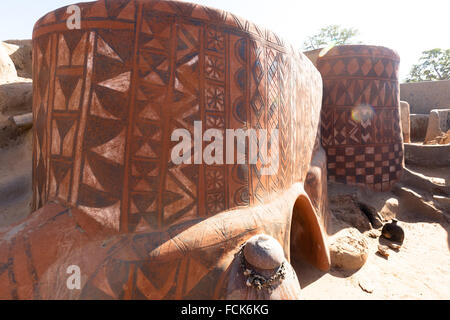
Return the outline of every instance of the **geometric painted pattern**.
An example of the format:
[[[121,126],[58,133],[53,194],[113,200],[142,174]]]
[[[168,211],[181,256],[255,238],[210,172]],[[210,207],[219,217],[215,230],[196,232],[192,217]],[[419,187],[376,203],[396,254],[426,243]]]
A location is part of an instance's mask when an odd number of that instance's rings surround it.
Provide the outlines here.
[[[34,93],[33,204],[36,211],[54,201],[83,212],[102,227],[129,238],[105,246],[108,252],[92,270],[81,294],[81,298],[100,299],[152,299],[209,298],[217,295],[216,288],[221,269],[217,267],[225,257],[224,246],[212,245],[206,229],[195,235],[198,248],[187,253],[173,245],[165,250],[173,236],[224,211],[267,203],[296,182],[304,181],[309,167],[320,118],[322,87],[319,75],[307,58],[297,53],[274,34],[232,14],[189,3],[168,1],[102,0],[81,4],[82,30],[67,30],[66,21],[68,17],[65,7],[50,13],[37,22],[33,33],[34,67]],[[209,129],[258,129],[279,130],[279,170],[271,177],[261,176],[262,163],[239,165],[173,165],[170,156],[175,143],[169,140],[174,129],[187,129],[194,138],[194,121],[202,121],[202,133]],[[280,242],[287,248],[289,242],[288,221],[279,222],[266,225],[268,234],[275,230]],[[227,250],[235,247],[251,229],[243,224],[236,227]],[[269,139],[268,156],[275,152],[276,145]],[[60,220],[67,215],[62,209]]]
[[[400,179],[399,175],[402,169],[402,161],[403,153],[401,148],[401,144],[392,144],[394,145],[376,146],[356,146],[358,147],[348,146],[344,148],[334,147],[329,147],[327,151],[329,178],[330,181],[348,184],[358,184],[371,186],[376,191],[383,191],[388,190]]]
[[[328,175],[330,180],[342,183],[364,185],[378,191],[388,191],[399,180],[403,162],[403,146],[399,121],[399,85],[398,78],[399,58],[397,54],[389,49],[381,47],[357,45],[339,46],[332,49],[324,56],[318,59],[317,66],[322,75],[324,86],[323,106],[321,116],[321,135],[322,144],[327,151],[328,161]]]
[[[290,138],[311,135],[318,120],[307,104],[309,92],[289,92],[290,78],[300,86],[303,79],[288,71],[299,57],[290,53],[281,40],[273,34],[229,13],[221,13],[196,5],[183,5],[190,10],[181,10],[177,2],[151,1],[103,1],[81,7],[84,29],[67,31],[57,20],[67,18],[63,8],[38,21],[34,33],[39,79],[36,86],[42,94],[35,99],[35,115],[39,124],[36,129],[34,208],[39,208],[50,199],[56,198],[91,213],[94,218],[113,229],[123,232],[165,228],[179,221],[211,216],[229,209],[263,202],[280,190],[286,189],[295,181],[304,180],[314,141],[304,144]],[[262,160],[254,165],[223,165],[217,166],[173,165],[170,160],[171,149],[176,143],[170,142],[170,135],[176,129],[186,129],[194,136],[193,121],[203,122],[202,133],[211,128],[219,129],[225,137],[227,129],[268,129],[269,138],[273,129],[279,130],[279,140],[283,145],[279,173],[271,177],[261,176]],[[99,17],[118,26],[105,28],[97,27]],[[293,160],[289,149],[295,147],[306,156]],[[270,46],[261,45],[256,39],[269,42]],[[276,149],[269,146],[268,157]],[[312,117],[314,121],[304,121],[305,117]],[[291,105],[298,96],[299,104]],[[294,107],[298,110],[291,116]]]

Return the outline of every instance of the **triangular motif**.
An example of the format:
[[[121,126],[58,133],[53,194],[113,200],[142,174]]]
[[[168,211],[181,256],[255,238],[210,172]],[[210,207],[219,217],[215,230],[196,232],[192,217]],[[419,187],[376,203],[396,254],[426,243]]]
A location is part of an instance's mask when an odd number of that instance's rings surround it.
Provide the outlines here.
[[[133,202],[140,213],[144,213],[150,211],[151,206],[156,202],[157,197],[157,193],[152,192],[154,193],[145,193],[133,194],[131,197]]]
[[[142,119],[147,119],[157,121],[161,120],[158,114],[153,108],[153,107],[150,102],[142,111],[141,113],[140,111],[139,117],[144,118]]]
[[[87,11],[86,17],[97,17],[106,18],[109,16],[108,15],[105,4],[105,0],[100,0],[93,3],[92,3],[91,7],[88,12]]]
[[[136,156],[140,156],[148,158],[156,158],[157,156],[157,155],[153,150],[148,143],[143,143],[142,147],[140,148],[136,154]]]
[[[118,0],[110,1],[110,0],[105,2],[105,6],[109,17],[112,18],[116,18],[127,6],[130,2],[130,0]]]
[[[84,33],[83,31],[79,30],[70,30],[72,31],[64,32],[63,35],[64,39],[66,43],[70,53],[72,55],[75,49],[78,45],[83,37]]]
[[[122,164],[124,163],[125,145],[125,128],[121,133],[113,139],[107,142],[106,144],[93,148],[92,151],[105,158],[115,163]]]
[[[73,93],[78,84],[78,83],[81,79],[82,78],[78,75],[59,75],[58,77],[58,81],[61,89],[65,97],[67,103],[68,102],[72,96]]]
[[[59,161],[52,161],[52,165],[51,166],[57,183],[60,184],[64,178],[65,178],[72,166],[71,163]]]
[[[98,85],[109,88],[113,90],[121,92],[125,92],[129,90],[131,79],[131,72],[126,72],[119,75],[114,78],[106,80],[100,83],[98,83]]]
[[[123,63],[122,59],[121,59],[113,49],[100,37],[98,37],[97,42],[97,53],[111,58],[114,59],[118,60]]]
[[[82,182],[88,186],[93,188],[97,190],[104,191],[105,193],[105,190],[101,184],[98,181],[89,165],[87,161],[85,161],[85,165],[83,171],[83,177]]]
[[[96,92],[94,92],[92,98],[91,106],[90,111],[91,115],[93,115],[97,116],[101,118],[117,120],[119,120],[119,119],[115,117],[110,113],[105,110],[102,106],[97,96]]]
[[[117,17],[119,19],[130,20],[134,20],[135,16],[135,1],[130,1],[128,5],[123,9]]]
[[[74,119],[70,118],[56,118],[55,120],[57,127],[61,140],[62,141],[64,141],[65,137],[70,130],[73,126],[76,123]]]

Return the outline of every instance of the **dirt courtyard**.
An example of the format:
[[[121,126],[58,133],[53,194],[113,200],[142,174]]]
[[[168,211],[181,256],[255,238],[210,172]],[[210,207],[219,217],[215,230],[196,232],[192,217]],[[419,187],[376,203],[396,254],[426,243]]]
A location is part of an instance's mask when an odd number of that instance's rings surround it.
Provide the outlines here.
[[[418,300],[445,300],[450,299],[450,241],[449,237],[450,225],[446,222],[438,223],[424,219],[419,215],[404,211],[396,216],[405,232],[405,241],[399,252],[391,251],[388,260],[376,254],[380,239],[365,237],[369,246],[369,256],[364,266],[356,272],[352,273],[332,269],[329,273],[324,273],[300,261],[292,261],[301,284],[303,298],[307,300],[339,300],[343,299],[358,300],[398,300],[403,299]]]

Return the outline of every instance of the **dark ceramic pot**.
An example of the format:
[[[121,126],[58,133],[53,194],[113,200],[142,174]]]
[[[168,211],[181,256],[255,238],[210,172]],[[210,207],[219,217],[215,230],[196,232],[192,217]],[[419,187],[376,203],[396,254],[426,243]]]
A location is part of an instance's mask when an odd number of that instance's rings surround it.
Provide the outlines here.
[[[404,235],[405,237],[404,230],[398,225],[398,221],[394,219],[391,223],[385,225],[382,230],[382,236],[385,238],[398,243],[403,244],[404,240]]]

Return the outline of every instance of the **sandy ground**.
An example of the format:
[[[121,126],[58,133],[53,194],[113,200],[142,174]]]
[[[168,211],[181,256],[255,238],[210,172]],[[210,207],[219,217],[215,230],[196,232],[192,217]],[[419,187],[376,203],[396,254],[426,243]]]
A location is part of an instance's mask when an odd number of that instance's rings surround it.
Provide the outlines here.
[[[303,298],[307,300],[328,300],[345,299],[366,300],[375,299],[379,300],[404,299],[424,300],[437,299],[450,299],[450,242],[449,238],[450,226],[447,222],[438,223],[424,219],[420,215],[402,211],[397,216],[400,225],[405,229],[405,241],[403,247],[397,252],[390,250],[390,257],[386,259],[377,254],[378,246],[383,240],[366,237],[369,247],[369,257],[366,263],[361,269],[354,273],[332,270],[328,273],[324,273],[300,261],[292,261],[301,283]],[[369,290],[374,292],[370,293],[363,290],[361,286]]]

